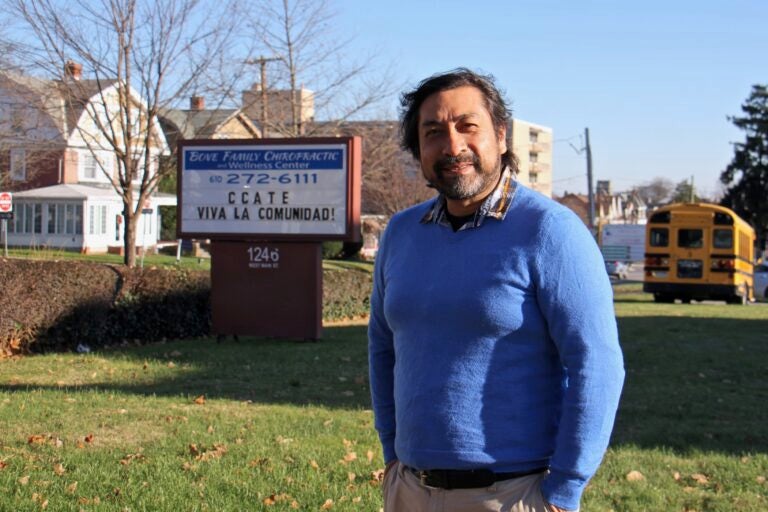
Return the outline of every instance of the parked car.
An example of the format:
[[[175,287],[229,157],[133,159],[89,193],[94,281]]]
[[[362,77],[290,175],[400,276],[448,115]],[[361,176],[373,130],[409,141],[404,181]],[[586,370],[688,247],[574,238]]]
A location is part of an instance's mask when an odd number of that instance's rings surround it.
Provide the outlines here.
[[[629,270],[629,266],[625,262],[619,261],[606,261],[605,263],[607,272],[610,277],[614,277],[618,279],[623,280],[627,278]]]
[[[765,262],[754,266],[754,295],[756,299],[768,300],[768,263]]]

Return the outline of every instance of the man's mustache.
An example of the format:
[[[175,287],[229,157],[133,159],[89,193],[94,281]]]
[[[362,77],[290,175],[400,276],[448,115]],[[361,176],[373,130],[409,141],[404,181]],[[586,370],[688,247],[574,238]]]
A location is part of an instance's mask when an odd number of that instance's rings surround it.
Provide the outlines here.
[[[458,156],[446,156],[438,160],[433,166],[433,171],[436,173],[440,173],[453,167],[459,164],[468,163],[473,164],[476,169],[480,167],[480,159],[475,153],[466,153]]]

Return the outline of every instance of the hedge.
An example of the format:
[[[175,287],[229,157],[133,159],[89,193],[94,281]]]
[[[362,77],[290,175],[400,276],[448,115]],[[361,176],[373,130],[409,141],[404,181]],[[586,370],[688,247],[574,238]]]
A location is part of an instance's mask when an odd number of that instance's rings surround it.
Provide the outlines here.
[[[93,348],[124,343],[147,343],[170,339],[210,335],[210,274],[206,271],[195,271],[166,267],[160,268],[130,269],[123,266],[72,261],[47,261],[0,258],[0,357],[22,353],[75,350],[79,345]],[[334,270],[324,271],[323,315],[325,320],[339,320],[367,315],[371,283],[370,273],[358,270]]]

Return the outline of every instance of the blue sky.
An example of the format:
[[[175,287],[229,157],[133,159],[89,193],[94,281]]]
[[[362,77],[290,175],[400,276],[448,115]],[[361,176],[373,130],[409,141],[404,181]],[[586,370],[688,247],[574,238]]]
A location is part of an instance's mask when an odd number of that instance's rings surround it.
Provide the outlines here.
[[[678,0],[633,2],[601,0],[528,0],[488,1],[428,0],[392,1],[330,0],[337,11],[338,33],[353,36],[352,57],[376,54],[379,62],[393,65],[390,80],[408,87],[436,72],[463,66],[493,74],[513,105],[515,117],[550,127],[554,130],[554,192],[586,191],[586,159],[570,146],[581,147],[584,128],[589,127],[596,179],[610,179],[615,190],[625,190],[659,176],[676,182],[694,177],[697,190],[710,195],[718,191],[718,177],[732,156],[732,142],[744,139],[725,117],[738,114],[754,83],[768,83],[768,0]],[[391,100],[390,113],[395,116],[396,100]]]

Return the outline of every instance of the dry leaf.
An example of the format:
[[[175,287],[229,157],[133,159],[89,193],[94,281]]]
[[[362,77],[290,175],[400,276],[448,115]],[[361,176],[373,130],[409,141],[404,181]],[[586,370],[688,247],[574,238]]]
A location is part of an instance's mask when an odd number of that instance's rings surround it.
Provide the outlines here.
[[[344,461],[348,463],[353,461],[357,459],[357,456],[355,452],[349,452],[343,457]]]
[[[356,474],[352,472],[348,472],[348,478],[349,482],[354,482],[354,481],[356,478]]]
[[[690,475],[692,476],[690,477],[699,484],[704,485],[708,483],[708,479],[705,475],[698,473]]]
[[[191,455],[196,456],[197,456],[201,453],[200,452],[196,444],[195,443],[191,443],[188,447]]]
[[[76,481],[66,487],[66,492],[69,494],[75,494],[76,491],[78,486],[78,482]]]
[[[332,508],[334,503],[332,499],[328,498],[324,503],[321,508],[321,510],[327,510]]]
[[[36,444],[45,444],[46,441],[46,437],[42,435],[32,435],[30,436],[29,436],[27,441],[29,445]]]
[[[319,465],[314,459],[309,462],[309,463],[312,468],[316,470],[319,470]]]
[[[207,432],[210,434],[214,433],[214,427],[211,425],[210,424],[207,428]]]
[[[0,460],[0,470],[1,470],[5,469],[8,465],[4,460]]]
[[[55,474],[59,476],[63,475],[66,471],[64,467],[61,463],[58,463],[54,465],[53,470]]]
[[[676,471],[673,474],[673,478],[675,481],[679,481],[681,477],[680,473]]]
[[[277,443],[283,445],[288,444],[293,442],[293,438],[284,438],[284,437],[280,435],[275,439]]]
[[[383,469],[374,470],[371,474],[372,481],[377,483],[383,481],[384,477],[385,470]]]
[[[354,503],[359,503],[362,499],[362,497],[358,496],[357,496],[352,499],[353,504]]]
[[[176,364],[172,361],[171,361],[167,363],[167,367],[170,368],[175,368]]]
[[[94,439],[94,435],[91,433],[87,435],[86,435],[84,439],[85,443],[92,443]]]
[[[24,476],[18,479],[18,483],[23,486],[27,485],[29,482],[30,476],[26,475],[28,476]]]
[[[299,503],[295,500],[294,499],[291,503],[291,508],[295,509],[299,509]]]
[[[640,472],[635,470],[633,470],[626,475],[626,480],[632,482],[645,480],[645,479],[644,475]]]
[[[268,506],[272,506],[276,504],[276,500],[274,495],[272,495],[266,498],[262,501],[264,505]]]
[[[760,484],[764,484],[766,481],[766,477],[761,475],[761,476],[756,477],[756,483]]]
[[[143,455],[139,453],[135,454],[129,454],[124,457],[124,458],[120,460],[120,464],[123,465],[128,465],[133,461],[141,461],[145,459],[144,455]]]
[[[205,395],[200,395],[194,399],[194,403],[200,405],[205,404],[206,400]]]
[[[367,459],[369,463],[373,462],[374,456],[375,456],[373,451],[372,450],[368,450],[366,454]]]

